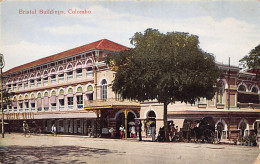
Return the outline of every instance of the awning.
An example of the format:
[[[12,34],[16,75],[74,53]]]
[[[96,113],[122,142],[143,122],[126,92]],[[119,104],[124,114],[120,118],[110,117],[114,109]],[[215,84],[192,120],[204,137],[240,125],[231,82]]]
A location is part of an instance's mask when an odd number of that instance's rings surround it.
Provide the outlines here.
[[[86,91],[85,94],[91,94],[95,92],[92,91]]]
[[[30,101],[31,103],[35,103],[35,99],[31,99]]]
[[[77,91],[76,96],[78,96],[82,95],[82,92],[78,92]]]
[[[13,107],[15,107],[16,109],[17,105],[17,101],[13,101]]]
[[[37,105],[38,109],[40,107],[42,107],[42,103],[41,98],[37,98]]]
[[[80,65],[79,63],[76,67],[76,69],[81,69],[82,67],[81,63]]]
[[[60,71],[58,71],[57,74],[60,75],[64,74],[64,71],[62,70]]]
[[[64,99],[64,95],[58,95],[58,99]]]
[[[71,93],[66,95],[68,96],[66,97],[73,97],[73,94]]]
[[[49,107],[49,102],[48,97],[44,97],[44,107]]]
[[[56,103],[56,96],[51,96],[50,99],[50,103]]]
[[[34,119],[49,119],[58,118],[56,119],[60,118],[64,119],[68,118],[66,119],[73,118],[90,118],[88,119],[93,118],[93,119],[98,117],[97,116],[94,112],[88,112],[86,113],[72,113],[56,114],[44,114],[34,115]]]

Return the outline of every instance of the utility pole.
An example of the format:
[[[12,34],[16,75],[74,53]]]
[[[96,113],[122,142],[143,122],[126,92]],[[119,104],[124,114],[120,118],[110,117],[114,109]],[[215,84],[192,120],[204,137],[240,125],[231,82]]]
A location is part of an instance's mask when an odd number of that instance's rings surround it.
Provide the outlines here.
[[[229,56],[229,61],[228,76],[228,134],[229,142],[231,138],[229,137],[231,137],[230,126],[230,122],[231,124],[229,109],[230,111],[230,58]]]
[[[1,79],[0,80],[1,94],[1,105],[2,119],[2,138],[4,138],[4,119],[3,104],[3,84],[2,86],[3,79],[2,70],[4,66],[4,59],[3,54],[0,54],[0,70],[1,76],[0,74],[1,78],[0,76]]]

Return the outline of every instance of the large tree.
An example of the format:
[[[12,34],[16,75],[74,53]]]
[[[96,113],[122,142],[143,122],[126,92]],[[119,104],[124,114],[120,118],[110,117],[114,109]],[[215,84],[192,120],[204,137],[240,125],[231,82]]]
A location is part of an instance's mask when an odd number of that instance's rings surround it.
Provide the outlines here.
[[[250,51],[249,55],[245,56],[239,61],[241,65],[245,68],[250,68],[248,69],[256,68],[260,68],[260,43],[259,45],[255,47],[255,48]]]
[[[188,103],[194,103],[198,98],[203,97],[210,99],[215,95],[215,88],[217,80],[220,76],[220,72],[216,66],[213,56],[200,49],[198,45],[199,41],[197,36],[179,32],[169,32],[165,34],[161,33],[157,30],[153,29],[147,29],[144,33],[136,32],[131,39],[131,43],[135,47],[118,54],[110,55],[108,58],[109,65],[116,71],[115,80],[114,78],[112,89],[121,95],[123,99],[133,99],[141,102],[148,100],[157,99],[159,103],[164,103],[164,124],[166,141],[170,140],[169,139],[167,119],[167,110],[168,104],[177,101]]]

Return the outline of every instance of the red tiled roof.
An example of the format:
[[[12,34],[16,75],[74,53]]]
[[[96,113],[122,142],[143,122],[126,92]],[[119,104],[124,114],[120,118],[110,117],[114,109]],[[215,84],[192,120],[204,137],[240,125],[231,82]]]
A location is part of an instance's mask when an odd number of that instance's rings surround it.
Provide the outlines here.
[[[256,68],[252,69],[246,71],[248,72],[258,74],[260,74],[260,68]]]
[[[15,67],[5,72],[4,74],[9,74],[15,72],[32,67],[53,61],[64,58],[70,56],[80,53],[92,50],[104,50],[116,52],[123,51],[129,49],[129,48],[111,41],[106,39],[102,39],[102,40],[97,41],[72,49],[66,51],[53,55],[28,63]]]

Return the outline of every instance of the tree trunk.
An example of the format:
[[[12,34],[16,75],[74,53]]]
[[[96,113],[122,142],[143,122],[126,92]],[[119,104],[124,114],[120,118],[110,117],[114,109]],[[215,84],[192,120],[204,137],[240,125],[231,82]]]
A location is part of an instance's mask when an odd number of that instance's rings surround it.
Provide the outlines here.
[[[165,137],[165,141],[169,141],[169,135],[168,128],[167,115],[167,111],[168,103],[164,103],[164,114],[163,119],[164,117],[164,125]]]

